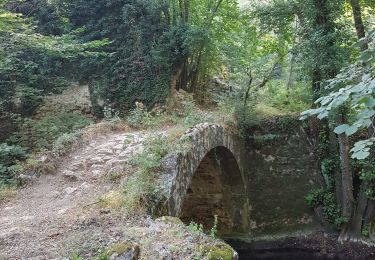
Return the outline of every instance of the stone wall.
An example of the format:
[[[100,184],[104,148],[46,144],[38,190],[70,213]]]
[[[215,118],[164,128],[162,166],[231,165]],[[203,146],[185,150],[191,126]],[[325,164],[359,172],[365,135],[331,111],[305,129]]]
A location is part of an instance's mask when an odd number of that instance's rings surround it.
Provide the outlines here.
[[[287,232],[288,233],[317,227],[318,225],[313,216],[313,211],[307,207],[305,198],[308,193],[317,183],[318,178],[315,163],[315,159],[311,147],[310,142],[298,119],[287,117],[280,117],[266,120],[248,128],[247,133],[247,140],[246,147],[248,152],[247,157],[250,165],[247,170],[251,209],[250,213],[251,223],[251,233],[254,235],[268,235]]]
[[[87,85],[74,85],[64,90],[62,94],[51,95],[46,97],[41,105],[36,112],[35,118],[39,119],[47,115],[53,115],[63,113],[77,113],[89,116],[92,116],[92,103],[91,105],[89,90]]]
[[[193,176],[203,160],[209,152],[218,147],[223,147],[232,154],[239,168],[238,175],[232,177],[240,181],[244,188],[244,195],[247,193],[245,176],[243,175],[245,162],[242,159],[244,155],[243,142],[234,134],[226,129],[222,126],[214,124],[200,124],[188,130],[182,137],[188,139],[191,143],[191,149],[185,153],[171,153],[163,160],[164,175],[161,180],[168,198],[168,213],[173,216],[179,216],[181,213],[185,197],[193,178]]]
[[[219,230],[229,237],[243,234],[248,238],[266,235],[291,233],[305,229],[311,229],[320,226],[313,218],[313,211],[307,207],[305,198],[309,191],[315,187],[318,178],[315,165],[315,159],[311,149],[309,140],[298,120],[293,118],[284,117],[267,120],[247,128],[247,135],[244,139],[222,126],[213,124],[202,124],[188,130],[183,137],[189,139],[191,143],[191,149],[185,153],[172,153],[165,157],[163,163],[164,173],[161,179],[167,199],[167,210],[170,215],[180,217],[187,223],[192,220],[210,227],[213,221],[213,215],[219,215]]]

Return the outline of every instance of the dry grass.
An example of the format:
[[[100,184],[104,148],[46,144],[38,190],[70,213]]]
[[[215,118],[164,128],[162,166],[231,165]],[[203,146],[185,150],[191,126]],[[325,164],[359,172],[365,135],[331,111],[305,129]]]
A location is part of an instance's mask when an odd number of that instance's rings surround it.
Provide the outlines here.
[[[11,198],[15,197],[17,194],[17,189],[14,187],[2,187],[4,188],[0,188],[0,203],[4,201],[6,201],[10,199]]]
[[[124,200],[124,196],[122,195],[121,191],[117,190],[110,192],[100,199],[99,203],[102,208],[109,208],[113,209],[118,210],[122,208],[125,202]]]
[[[90,141],[100,136],[115,132],[127,132],[134,131],[134,129],[130,127],[127,123],[121,120],[117,120],[112,122],[104,120],[99,123],[88,126],[84,131],[83,135],[83,139],[86,141]]]

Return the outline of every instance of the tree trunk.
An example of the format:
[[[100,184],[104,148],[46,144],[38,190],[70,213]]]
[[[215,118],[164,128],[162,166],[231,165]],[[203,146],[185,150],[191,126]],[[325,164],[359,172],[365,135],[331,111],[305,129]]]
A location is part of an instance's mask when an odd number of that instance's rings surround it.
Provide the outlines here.
[[[178,82],[181,76],[183,70],[183,66],[181,65],[177,67],[172,75],[170,85],[169,95],[167,103],[167,108],[170,109],[174,107],[175,106],[175,102],[176,92],[178,88]]]
[[[360,189],[357,200],[357,207],[353,221],[353,229],[354,233],[358,234],[359,230],[361,230],[363,225],[365,224],[369,225],[369,237],[375,242],[375,202],[366,198],[364,192],[368,186],[364,183],[362,183]],[[360,4],[358,0],[350,0],[351,8],[352,6],[353,17],[355,25],[358,41],[366,36],[365,29],[362,18],[362,13]],[[368,130],[368,136],[372,137],[374,133],[374,129],[371,125]],[[366,41],[362,46],[360,46],[362,52],[368,49],[368,44]],[[370,156],[374,157],[374,153]]]
[[[368,200],[368,205],[366,210],[365,219],[365,223],[368,224],[369,230],[369,238],[373,241],[375,241],[375,201],[373,200]]]
[[[204,61],[204,51],[207,44],[208,38],[205,38],[199,46],[191,53],[189,58],[187,58],[184,64],[183,72],[179,75],[181,76],[180,82],[186,82],[181,86],[186,91],[194,93],[199,88],[201,83],[200,79],[202,78],[200,74],[202,65]],[[220,6],[224,0],[218,0],[213,7],[212,11],[209,18],[207,18],[204,25],[205,29],[209,30],[212,25],[213,20],[215,16],[219,10]],[[181,8],[181,14],[183,22],[187,23],[189,19],[189,10],[190,0],[179,0],[180,10]]]
[[[360,241],[363,235],[362,234],[362,228],[364,220],[364,218],[368,204],[368,200],[364,193],[364,192],[367,188],[366,184],[362,182],[359,193],[358,193],[356,201],[356,206],[354,210],[350,228],[350,240],[356,242]]]
[[[360,5],[358,0],[350,0],[350,3],[352,8],[356,31],[358,39],[361,39],[365,37],[365,29],[362,18],[362,14]],[[361,47],[361,49],[362,51],[368,49],[368,44],[366,41]]]
[[[298,23],[298,18],[299,17],[295,16],[295,25],[293,39],[292,47],[292,51],[291,55],[289,71],[286,84],[287,96],[288,100],[289,99],[290,91],[291,88],[293,83],[293,76],[295,63],[296,59],[294,51],[293,51],[295,47],[297,39]]]
[[[350,149],[348,136],[344,133],[338,135],[339,148],[340,152],[341,173],[342,179],[342,217],[347,218],[348,222],[344,224],[343,228],[340,235],[339,240],[340,242],[347,241],[351,238],[353,231],[351,230],[352,226],[353,208],[354,203],[353,188],[353,178],[352,173],[350,167],[350,160],[349,153]],[[347,120],[346,119],[346,115],[345,111],[341,111],[340,124],[345,124]]]

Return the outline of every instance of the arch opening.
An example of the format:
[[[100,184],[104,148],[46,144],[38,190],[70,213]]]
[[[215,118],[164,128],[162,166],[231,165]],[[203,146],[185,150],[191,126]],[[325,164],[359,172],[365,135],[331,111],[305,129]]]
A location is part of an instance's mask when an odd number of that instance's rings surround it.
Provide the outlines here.
[[[203,225],[206,229],[212,228],[214,221],[214,216],[218,215],[218,231],[219,235],[241,232],[245,232],[248,226],[248,219],[249,211],[247,195],[241,172],[236,160],[231,151],[224,147],[216,147],[207,153],[196,170],[183,201],[180,217],[184,223],[188,224],[192,221]]]

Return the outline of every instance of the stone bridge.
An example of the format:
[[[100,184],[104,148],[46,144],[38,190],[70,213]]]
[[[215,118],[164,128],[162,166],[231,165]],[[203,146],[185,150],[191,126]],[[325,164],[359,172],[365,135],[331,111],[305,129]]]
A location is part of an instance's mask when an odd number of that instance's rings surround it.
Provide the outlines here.
[[[181,153],[172,153],[165,157],[163,163],[164,172],[166,173],[163,182],[167,184],[166,191],[168,198],[167,206],[169,215],[179,217],[186,223],[194,222],[203,224],[205,228],[213,227],[214,219],[214,215],[218,216],[220,232],[225,233],[247,231],[249,224],[249,212],[250,208],[248,198],[248,190],[245,172],[246,166],[244,143],[233,131],[217,124],[206,124],[198,125],[190,129],[184,134],[183,138],[188,138],[191,142],[190,148],[187,152]]]

